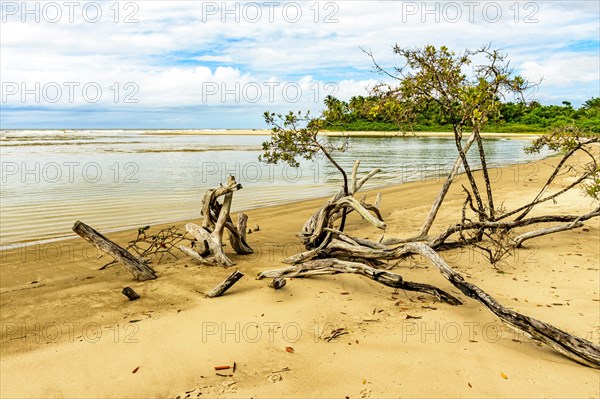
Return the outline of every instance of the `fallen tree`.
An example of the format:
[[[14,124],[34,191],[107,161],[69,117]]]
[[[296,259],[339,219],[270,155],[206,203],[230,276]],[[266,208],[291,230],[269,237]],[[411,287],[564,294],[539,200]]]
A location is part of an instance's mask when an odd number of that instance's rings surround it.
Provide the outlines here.
[[[81,237],[105,253],[111,256],[125,267],[134,276],[135,280],[143,281],[157,278],[154,270],[142,260],[134,256],[126,250],[115,243],[88,225],[78,220],[73,226],[72,230]]]
[[[543,342],[559,352],[586,366],[600,368],[600,347],[588,341],[565,332],[549,324],[513,311],[500,304],[491,296],[477,286],[464,280],[462,276],[451,268],[431,247],[422,243],[405,244],[407,250],[424,256],[456,287],[465,295],[478,301],[484,305],[490,310],[505,324],[524,333],[528,337]],[[384,285],[411,291],[426,292],[451,305],[458,305],[463,304],[460,300],[445,292],[435,287],[424,284],[406,282],[397,274],[384,270],[379,270],[361,263],[344,261],[334,258],[328,258],[309,261],[279,270],[274,270],[260,273],[258,278],[306,277],[325,274],[352,273],[366,276]]]
[[[479,287],[466,281],[439,256],[440,251],[468,246],[480,249],[494,265],[528,239],[581,227],[588,220],[600,216],[600,205],[584,214],[564,215],[551,214],[528,216],[536,206],[559,197],[577,186],[584,185],[588,194],[597,202],[600,191],[600,170],[594,148],[600,141],[598,137],[587,137],[575,128],[562,129],[536,140],[530,150],[537,151],[544,147],[563,152],[563,156],[538,194],[530,201],[512,210],[499,209],[494,202],[494,192],[489,175],[481,129],[498,105],[497,99],[505,92],[521,94],[530,86],[521,77],[513,77],[502,55],[485,47],[477,51],[457,55],[443,47],[438,50],[430,46],[423,49],[409,50],[396,47],[395,52],[406,59],[406,65],[413,72],[405,73],[405,68],[396,68],[397,75],[387,74],[401,82],[398,87],[377,88],[377,94],[387,101],[393,100],[406,110],[407,119],[424,107],[435,105],[453,126],[457,158],[419,231],[407,238],[389,237],[374,241],[349,235],[344,231],[346,215],[354,212],[383,233],[387,227],[379,210],[380,196],[370,205],[364,197],[358,201],[354,196],[367,180],[378,173],[377,169],[358,179],[359,162],[355,162],[351,183],[329,152],[336,149],[318,138],[321,121],[290,113],[285,116],[265,113],[265,121],[274,126],[271,140],[263,144],[264,158],[267,162],[286,162],[291,166],[297,166],[296,156],[312,159],[321,150],[344,176],[344,186],[308,219],[298,236],[307,250],[283,260],[292,265],[282,269],[261,272],[258,278],[299,277],[344,273],[358,274],[390,287],[428,293],[443,302],[458,306],[462,301],[443,290],[426,284],[407,282],[399,275],[390,271],[398,261],[415,254],[423,255],[463,294],[480,302],[508,325],[545,344],[586,366],[600,368],[600,347],[543,322],[507,309]],[[460,222],[447,227],[435,236],[430,236],[430,230],[456,176],[462,169],[469,184],[462,187],[465,195]],[[489,63],[474,68],[475,79],[470,82],[461,70],[471,62],[471,56],[484,56]],[[573,173],[572,182],[552,194],[546,194],[556,177],[569,171]],[[475,142],[482,179],[476,179],[473,166],[466,154]],[[568,163],[575,153],[585,153],[589,162],[577,167]],[[463,144],[463,131],[471,129],[468,140]],[[549,223],[563,223],[549,227]]]
[[[356,212],[375,227],[384,231],[386,226],[377,207],[355,199],[352,195],[344,196],[338,193],[308,219],[299,235],[307,251],[289,257],[283,261],[292,265],[286,268],[261,272],[257,278],[298,277],[344,273],[358,274],[390,287],[430,294],[443,302],[453,305],[461,305],[461,300],[441,289],[427,284],[404,281],[400,275],[389,271],[388,261],[397,261],[414,254],[420,254],[429,259],[449,281],[466,295],[481,302],[506,324],[521,331],[531,338],[538,340],[582,364],[592,367],[600,367],[600,347],[588,341],[571,335],[549,324],[507,309],[479,287],[467,282],[435,252],[470,245],[475,246],[488,254],[491,261],[496,262],[511,249],[520,246],[528,239],[583,226],[584,221],[600,216],[600,207],[582,215],[546,215],[505,220],[505,213],[493,218],[487,213],[482,221],[467,218],[467,204],[473,207],[469,192],[463,209],[461,222],[448,227],[444,232],[432,237],[419,233],[416,239],[404,239],[388,238],[379,242],[351,236],[335,226],[344,208],[347,213]],[[539,228],[511,238],[513,244],[506,249],[497,236],[509,237],[514,229],[547,224],[554,222],[565,223],[556,226]],[[454,176],[450,174],[443,186],[443,190],[436,200],[445,195]],[[532,208],[556,196],[541,199],[537,197],[525,207]],[[435,219],[432,213],[437,212],[437,206],[432,209],[423,226],[431,225]],[[582,147],[598,141],[597,138],[581,141]],[[561,161],[558,168],[565,164]],[[457,239],[450,239],[457,234]]]

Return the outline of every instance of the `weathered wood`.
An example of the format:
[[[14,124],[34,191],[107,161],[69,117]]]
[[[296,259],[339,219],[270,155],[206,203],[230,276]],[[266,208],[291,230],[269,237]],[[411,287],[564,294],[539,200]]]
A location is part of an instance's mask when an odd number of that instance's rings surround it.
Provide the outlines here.
[[[337,214],[342,208],[346,208],[354,210],[368,222],[379,229],[385,229],[387,225],[383,221],[380,213],[378,209],[370,205],[360,202],[351,196],[347,196],[341,198],[334,202],[329,201],[320,209],[312,226],[312,231],[310,235],[306,235],[303,233],[300,237],[307,249],[313,249],[323,243],[323,238],[326,230],[332,228]],[[375,216],[370,213],[371,211]]]
[[[572,335],[549,324],[513,311],[503,306],[492,297],[477,286],[464,280],[462,276],[451,268],[434,250],[425,244],[420,243],[406,244],[416,252],[427,258],[450,282],[467,296],[479,301],[497,316],[506,324],[547,345],[568,357],[584,365],[595,368],[600,368],[600,347],[584,339]]]
[[[188,247],[180,247],[181,251],[191,256],[200,263],[206,265],[218,265],[227,267],[235,263],[224,254],[222,233],[227,229],[230,243],[236,253],[242,255],[254,253],[252,249],[246,242],[246,235],[247,215],[242,213],[238,214],[238,226],[233,225],[230,214],[233,192],[242,188],[241,184],[236,183],[234,176],[229,176],[226,185],[215,189],[208,190],[203,197],[203,208],[202,212],[204,219],[201,227],[191,223],[186,225],[186,230],[197,239],[201,251],[196,251]],[[216,199],[220,196],[224,196],[223,203],[219,204]]]
[[[446,179],[433,203],[429,213],[417,235],[407,238],[400,239],[398,238],[390,238],[383,240],[383,243],[387,245],[395,245],[409,242],[422,241],[426,240],[429,232],[435,220],[443,201],[458,173],[462,164],[462,159],[460,154],[455,161],[452,169]],[[462,149],[466,155],[475,139],[475,133],[472,133]]]
[[[226,185],[214,189],[210,189],[206,191],[203,197],[201,214],[203,217],[202,227],[206,229],[212,229],[217,218],[218,218],[219,210],[216,202],[218,197],[231,193],[238,190],[242,189],[242,185],[236,182],[234,176],[230,175],[227,179]]]
[[[191,257],[198,262],[202,264],[211,265],[213,264],[208,260],[206,259],[202,255],[191,248],[184,246],[179,246],[179,249],[186,254]]]
[[[432,248],[423,243],[408,243],[402,248],[405,253],[411,253],[420,254],[431,261],[448,280],[466,295],[482,303],[506,324],[545,344],[578,362],[591,367],[600,368],[600,347],[586,340],[567,333],[551,325],[508,309],[500,304],[492,297],[473,284],[466,282],[463,277],[451,268]],[[312,259],[282,269],[260,272],[258,278],[272,278],[283,277],[296,278],[339,273],[352,273],[362,275],[387,286],[413,291],[424,292],[435,296],[442,301],[455,305],[460,304],[460,300],[440,289],[429,285],[403,281],[402,277],[396,274],[385,270],[377,269],[359,262],[346,261],[335,258]],[[339,243],[344,241],[332,240],[332,244]],[[357,258],[364,255],[357,253]]]
[[[309,250],[289,257],[284,259],[282,263],[293,264],[300,263],[304,261],[312,259],[318,256],[318,251],[314,250]]]
[[[227,279],[226,279],[221,283],[214,288],[214,289],[207,293],[207,297],[214,298],[222,295],[232,286],[240,279],[245,275],[236,269]]]
[[[204,265],[217,265],[227,267],[231,266],[235,263],[229,259],[223,250],[222,237],[222,229],[220,234],[217,229],[211,233],[204,228],[192,223],[186,224],[186,231],[193,235],[198,241],[207,243],[209,250],[209,254],[206,256],[194,256],[194,258]],[[188,250],[182,250],[190,255],[189,247]]]
[[[518,236],[514,240],[514,244],[512,244],[516,247],[521,247],[523,242],[533,238],[558,232],[565,231],[584,226],[584,223],[579,220],[577,220],[570,223],[565,224],[551,227],[544,228],[533,231],[528,232]]]
[[[493,192],[486,159],[483,143],[480,132],[478,127],[474,126],[473,129],[473,134],[475,134],[481,165],[481,169],[483,176],[486,188],[486,193],[488,201],[488,205],[489,219],[494,220],[495,216],[495,208],[493,200]],[[485,211],[482,207],[480,211]]]
[[[259,273],[259,278],[306,277],[342,273],[350,273],[362,275],[387,286],[431,294],[443,301],[453,304],[459,304],[460,300],[434,286],[403,281],[401,276],[383,269],[395,267],[383,261],[400,260],[415,253],[429,258],[448,280],[466,295],[479,301],[487,307],[505,323],[546,344],[558,351],[585,365],[600,368],[600,347],[585,340],[571,335],[548,324],[505,308],[477,286],[466,282],[437,255],[436,250],[474,245],[487,251],[486,243],[503,250],[511,247],[504,244],[514,229],[541,224],[560,222],[567,223],[559,226],[543,227],[520,235],[513,239],[514,246],[518,246],[528,239],[580,227],[586,220],[600,216],[600,207],[584,215],[548,215],[525,218],[526,214],[537,204],[554,198],[579,184],[598,170],[597,163],[594,158],[589,170],[555,194],[542,198],[563,162],[557,168],[542,190],[531,203],[508,213],[497,215],[481,137],[476,129],[463,148],[461,141],[462,131],[455,131],[455,140],[459,155],[439,192],[425,221],[417,235],[407,239],[381,238],[378,242],[349,236],[343,229],[343,222],[336,228],[335,221],[354,211],[374,226],[383,229],[387,228],[380,214],[380,195],[376,199],[374,205],[367,204],[365,195],[358,202],[353,196],[371,174],[358,182],[359,161],[353,166],[349,194],[341,190],[316,211],[304,225],[300,237],[307,250],[283,260],[293,266]],[[469,181],[471,192],[463,186],[467,196],[463,208],[461,221],[451,226],[432,238],[428,235],[451,184],[462,166]],[[487,198],[485,206],[466,155],[473,142],[477,142]],[[523,214],[511,221],[500,220],[524,210]],[[474,213],[478,220],[472,220],[467,213],[468,209]],[[460,236],[454,242],[446,242],[454,234]],[[581,149],[593,158],[589,151]]]
[[[343,188],[340,188],[338,192],[320,208],[307,220],[303,226],[301,233],[302,237],[309,237],[313,235],[318,217],[323,212],[324,208],[331,204],[336,202],[345,196]],[[352,196],[356,194],[368,180],[381,171],[381,169],[377,168],[372,170],[366,175],[360,179],[357,177],[360,161],[356,160],[353,167],[351,182],[348,195]],[[335,218],[343,216],[341,211]]]
[[[259,273],[258,278],[274,278],[281,277],[298,278],[319,275],[346,273],[358,274],[369,278],[379,283],[390,287],[430,294],[438,299],[451,305],[459,305],[463,303],[460,300],[448,293],[431,285],[411,282],[403,280],[402,276],[385,270],[380,270],[364,264],[356,262],[344,261],[334,258],[327,258],[308,261],[301,264],[288,267],[282,269],[267,271]]]
[[[462,161],[461,157],[458,156],[449,175],[446,179],[439,193],[434,202],[430,211],[417,236],[411,241],[419,241],[425,237],[426,237],[434,221],[446,195],[452,183],[459,172]],[[463,151],[466,155],[475,139],[475,133],[472,133],[463,148]]]
[[[377,193],[375,201],[373,205],[376,208],[380,209],[381,205],[381,201],[382,197],[381,193]]]
[[[273,279],[269,285],[269,287],[274,288],[272,289],[278,290],[282,288],[286,285],[287,282],[285,278],[279,277],[277,277]]]
[[[485,221],[485,209],[480,195],[478,186],[472,171],[465,152],[463,149],[461,141],[462,136],[462,132],[457,131],[455,127],[454,135],[456,148],[462,161],[462,165],[471,187],[472,192],[477,204],[478,215],[480,221]],[[474,130],[473,133],[477,139],[477,134]]]
[[[447,230],[439,234],[429,241],[428,245],[435,249],[442,244],[452,235],[459,232],[464,232],[469,230],[496,229],[501,229],[508,230],[528,226],[544,223],[559,222],[573,222],[577,221],[582,222],[600,216],[600,207],[584,215],[546,215],[527,218],[525,219],[509,221],[474,221],[458,223],[447,228]]]
[[[245,240],[246,236],[245,232],[247,227],[248,216],[244,213],[238,213],[238,221],[237,226],[236,226],[241,239]]]
[[[91,227],[78,220],[73,226],[73,231],[81,237],[102,251],[111,256],[122,264],[127,270],[133,274],[135,280],[142,281],[158,278],[152,268],[112,241],[107,238]]]
[[[351,186],[351,193],[353,194],[357,192],[357,183],[358,183],[357,179],[357,175],[360,164],[360,160],[356,160],[354,164],[352,169]]]
[[[225,226],[227,229],[229,237],[229,241],[232,247],[237,254],[243,255],[248,254],[252,254],[253,252],[252,248],[247,244],[246,239],[247,224],[248,216],[243,213],[238,213],[238,223],[235,227],[229,218]]]
[[[131,302],[140,298],[140,295],[135,292],[131,287],[126,287],[122,290],[122,294],[126,296]]]
[[[572,148],[567,152],[556,166],[553,172],[537,195],[536,196],[523,211],[521,214],[516,217],[517,221],[522,219],[533,209],[536,204],[538,204],[540,199],[550,186],[555,178],[559,175],[559,173],[566,161],[585,145],[584,143],[580,142]],[[587,144],[600,142],[600,138],[594,138],[587,141],[586,145]],[[597,164],[596,159],[592,156],[594,167],[590,170],[594,171],[597,170]],[[513,211],[509,213],[512,214],[518,211]],[[503,217],[507,217],[506,213]]]

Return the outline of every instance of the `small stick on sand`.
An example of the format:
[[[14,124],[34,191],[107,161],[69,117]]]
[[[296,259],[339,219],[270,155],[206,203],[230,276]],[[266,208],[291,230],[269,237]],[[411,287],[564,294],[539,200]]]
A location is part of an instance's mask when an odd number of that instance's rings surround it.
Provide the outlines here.
[[[125,287],[122,291],[123,295],[127,296],[130,301],[132,301],[136,300],[140,298],[139,294],[138,294],[130,287]]]
[[[277,277],[273,279],[269,286],[270,287],[276,290],[278,290],[285,286],[287,282],[285,278],[279,277]]]
[[[244,274],[236,270],[225,280],[208,293],[207,294],[208,297],[211,298],[217,297],[222,295],[241,278],[245,275]]]

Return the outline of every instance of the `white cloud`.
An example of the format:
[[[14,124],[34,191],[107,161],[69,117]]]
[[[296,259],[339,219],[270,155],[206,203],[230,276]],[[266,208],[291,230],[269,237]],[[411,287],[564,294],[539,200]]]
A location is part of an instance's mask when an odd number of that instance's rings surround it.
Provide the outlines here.
[[[587,83],[599,80],[600,66],[600,60],[597,56],[565,53],[567,54],[555,55],[551,56],[539,61],[528,61],[523,63],[520,69],[522,74],[530,80],[535,81],[543,79],[543,85],[564,87],[574,83]]]
[[[598,65],[599,6],[597,2],[566,3],[552,2],[374,2],[370,1],[334,2],[329,1],[294,3],[303,5],[300,21],[293,23],[296,7],[283,2],[273,9],[262,8],[260,19],[252,24],[254,6],[243,3],[227,3],[228,10],[238,10],[227,15],[221,7],[224,2],[165,1],[103,2],[102,17],[97,23],[87,23],[81,9],[76,9],[73,23],[69,22],[66,12],[58,23],[36,22],[21,23],[19,14],[7,15],[6,5],[23,3],[2,1],[3,10],[0,40],[0,69],[2,81],[42,85],[53,82],[99,83],[107,95],[96,105],[111,106],[111,87],[116,81],[121,87],[131,81],[139,87],[137,107],[189,107],[222,104],[221,100],[203,98],[208,84],[247,86],[271,81],[279,83],[273,101],[287,101],[280,89],[287,84],[298,84],[306,98],[291,105],[315,106],[314,87],[321,87],[316,99],[321,107],[326,82],[336,81],[335,95],[342,97],[366,93],[365,89],[380,77],[371,73],[371,61],[359,48],[371,49],[382,66],[392,67],[398,61],[390,50],[395,42],[403,46],[446,45],[457,50],[476,47],[489,43],[506,51],[517,70],[533,80],[543,75],[542,98],[581,96],[581,84],[598,88]],[[590,43],[590,48],[574,52],[571,44],[586,41]],[[81,106],[86,102],[59,102],[48,107]],[[228,106],[246,106],[243,102],[231,101],[232,95],[224,99]],[[262,86],[263,96],[255,105],[263,104],[268,95],[268,86]],[[459,4],[461,14],[459,19],[455,7],[448,4]],[[134,23],[124,23],[127,15]],[[112,107],[124,105],[112,102]]]

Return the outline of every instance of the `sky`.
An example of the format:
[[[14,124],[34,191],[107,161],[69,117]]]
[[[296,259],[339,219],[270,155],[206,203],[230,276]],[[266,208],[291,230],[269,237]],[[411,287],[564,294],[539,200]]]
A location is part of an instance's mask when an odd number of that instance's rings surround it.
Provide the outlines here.
[[[266,128],[262,115],[264,111],[310,110],[315,115],[324,109],[323,100],[328,94],[346,100],[355,95],[365,95],[383,77],[374,72],[372,61],[363,50],[371,51],[380,65],[391,69],[402,61],[392,53],[392,46],[413,47],[445,45],[457,52],[490,44],[506,53],[516,72],[533,81],[543,80],[541,85],[527,95],[527,100],[556,105],[567,99],[576,107],[591,97],[600,97],[600,1],[285,1],[251,2],[138,0],[134,1],[1,1],[0,48],[0,128],[142,128],[169,129],[222,128]]]

